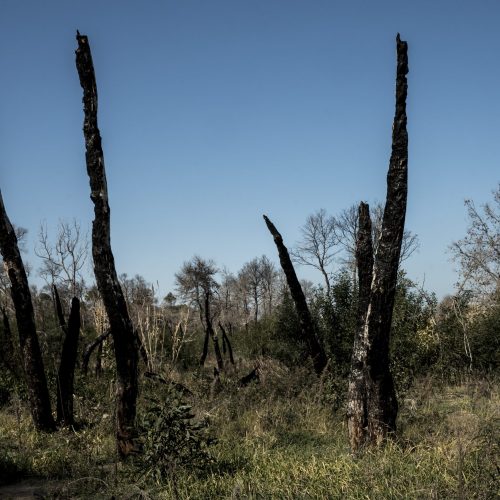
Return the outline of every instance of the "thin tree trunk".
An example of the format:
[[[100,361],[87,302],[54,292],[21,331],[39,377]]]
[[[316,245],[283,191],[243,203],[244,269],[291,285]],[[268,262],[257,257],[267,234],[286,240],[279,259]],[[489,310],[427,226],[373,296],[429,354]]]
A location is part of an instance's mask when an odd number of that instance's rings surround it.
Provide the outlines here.
[[[264,219],[278,249],[279,256],[281,265],[286,277],[290,292],[293,299],[298,316],[303,337],[307,344],[309,349],[309,353],[312,358],[315,371],[320,374],[326,366],[327,359],[323,349],[316,335],[309,309],[301,286],[296,274],[287,249],[283,242],[282,236],[266,215],[263,215]]]
[[[100,351],[98,355],[99,359],[102,354],[102,345],[105,339],[107,339],[111,334],[111,330],[108,330],[102,334],[98,337],[91,343],[87,345],[84,352],[82,360],[82,369],[85,375],[87,374],[88,366],[90,358],[92,354],[96,347],[99,347]],[[100,358],[99,363],[100,365]]]
[[[225,355],[227,351],[226,342],[224,333],[223,332],[222,339],[222,353]],[[219,323],[219,327],[220,327],[222,331],[222,328],[220,321]]]
[[[393,379],[390,369],[389,350],[390,333],[397,280],[397,274],[404,230],[407,196],[408,144],[406,108],[408,62],[407,53],[407,43],[401,40],[398,33],[397,43],[396,107],[392,138],[392,151],[387,178],[387,194],[381,231],[375,256],[370,293],[370,301],[367,309],[362,338],[366,343],[366,364],[364,370],[364,387],[360,388],[366,392],[363,402],[366,406],[366,425],[362,430],[363,436],[356,435],[361,430],[353,415],[360,415],[354,411],[350,417],[351,443],[354,449],[362,443],[381,444],[389,434],[395,431],[398,408]],[[351,407],[357,407],[354,399]],[[354,373],[350,381],[356,377]],[[360,275],[360,288],[362,287]]]
[[[214,348],[218,369],[220,373],[224,368],[224,364],[221,352],[219,345],[218,338],[217,334],[212,330],[212,339],[214,344]]]
[[[49,395],[42,357],[36,329],[31,295],[25,270],[19,250],[14,229],[6,213],[1,192],[0,194],[0,250],[2,254],[5,267],[11,283],[11,294],[15,309],[22,358],[27,385],[31,412],[33,421],[36,428],[43,431],[55,431],[55,423],[52,415]]]
[[[56,286],[54,284],[53,287],[54,297],[55,303],[55,307],[59,323],[62,330],[65,335],[67,334],[66,326],[66,322],[64,316],[63,310],[59,294]]]
[[[103,342],[101,342],[98,347],[96,355],[94,370],[94,374],[96,378],[100,378],[102,374],[102,362],[103,346]]]
[[[75,296],[72,300],[70,313],[67,328],[65,328],[65,337],[63,345],[57,379],[57,421],[66,426],[73,425],[74,421],[73,403],[74,381],[74,375],[77,358],[78,344],[81,324],[80,315],[80,301]]]
[[[205,297],[205,321],[206,325],[207,333],[212,339],[214,346],[215,355],[219,372],[220,372],[224,369],[222,356],[219,345],[218,338],[213,328],[211,315],[210,312],[210,294],[206,292]]]
[[[232,347],[231,343],[227,334],[222,324],[219,321],[219,326],[222,332],[223,343],[227,346],[227,348],[231,364],[235,364]]]
[[[77,33],[78,48],[76,52],[76,64],[83,92],[83,102],[85,115],[83,128],[85,140],[87,170],[89,177],[95,216],[92,229],[92,250],[96,282],[106,310],[113,338],[117,371],[116,391],[117,395],[117,444],[120,455],[125,457],[135,450],[135,430],[136,402],[138,391],[138,346],[124,296],[118,280],[110,240],[110,212],[102,146],[97,120],[97,109],[98,103],[96,81],[88,38]]]
[[[368,425],[366,383],[367,338],[365,336],[365,324],[370,298],[373,267],[373,251],[371,222],[368,204],[362,202],[359,207],[358,216],[359,223],[356,244],[356,258],[359,284],[358,291],[358,304],[356,333],[354,341],[348,390],[347,407],[348,430],[352,449],[357,450],[364,444],[366,430]]]
[[[208,354],[209,336],[209,331],[206,327],[205,330],[205,336],[204,341],[202,354],[200,360],[200,366],[204,366]]]

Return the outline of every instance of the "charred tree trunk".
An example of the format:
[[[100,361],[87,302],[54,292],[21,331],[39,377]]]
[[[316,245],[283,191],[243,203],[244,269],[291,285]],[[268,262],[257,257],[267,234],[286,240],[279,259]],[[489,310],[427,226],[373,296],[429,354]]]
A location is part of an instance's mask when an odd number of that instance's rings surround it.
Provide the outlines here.
[[[36,428],[43,431],[55,431],[55,423],[52,415],[49,395],[42,357],[35,325],[34,312],[29,287],[25,270],[19,250],[14,229],[8,217],[4,206],[3,199],[0,192],[0,249],[11,284],[11,295],[14,304],[19,335],[22,360],[27,384],[31,412],[33,421]]]
[[[136,402],[138,390],[138,346],[124,296],[118,280],[110,240],[110,212],[104,163],[104,159],[97,119],[98,98],[93,63],[88,38],[77,33],[76,64],[83,92],[84,120],[83,128],[86,148],[86,161],[95,216],[92,229],[92,250],[96,282],[106,310],[114,343],[117,372],[117,444],[120,455],[125,457],[135,450],[135,430]]]
[[[234,365],[235,363],[233,355],[232,346],[230,341],[222,324],[219,321],[219,326],[221,330],[222,334],[223,344],[227,346],[227,350],[229,355],[230,362]]]
[[[93,351],[98,347],[98,352],[96,364],[100,365],[99,366],[99,373],[101,368],[102,345],[105,339],[107,339],[111,334],[111,330],[108,330],[87,346],[83,354],[82,367],[84,374],[87,374],[88,367],[89,361]]]
[[[96,357],[95,359],[94,374],[96,378],[100,378],[102,374],[103,369],[102,368],[102,362],[103,346],[103,342],[101,342],[98,347]]]
[[[205,328],[205,336],[204,341],[202,354],[200,360],[200,366],[204,366],[208,354],[209,338],[209,332],[207,328]]]
[[[224,369],[222,356],[219,345],[218,338],[213,328],[211,315],[210,310],[210,293],[205,293],[205,310],[204,308],[207,336],[211,336],[214,346],[215,356],[216,358],[218,370],[220,372]]]
[[[309,309],[301,286],[296,274],[287,249],[283,242],[282,236],[266,215],[263,216],[267,226],[273,237],[278,250],[281,265],[286,277],[290,292],[293,299],[298,316],[303,337],[307,343],[310,355],[313,361],[313,365],[316,373],[320,374],[326,366],[327,359],[323,349],[316,335]]]
[[[361,442],[376,444],[382,443],[388,435],[396,430],[396,421],[398,406],[389,361],[389,346],[392,317],[397,281],[397,274],[405,221],[407,194],[408,144],[406,108],[408,61],[407,54],[407,43],[401,40],[398,33],[397,43],[396,107],[392,138],[392,151],[387,179],[387,194],[382,227],[374,262],[369,302],[362,336],[366,341],[366,357],[364,373],[366,416],[366,427],[360,430],[352,417],[349,428],[362,433],[360,439],[351,433],[351,443],[356,447]]]
[[[356,259],[358,274],[358,302],[356,334],[354,341],[348,390],[347,407],[348,430],[352,449],[357,450],[363,445],[368,422],[366,392],[366,371],[367,339],[365,335],[365,324],[370,298],[373,267],[373,250],[371,220],[368,204],[361,203],[358,212],[358,230],[356,244]]]
[[[9,319],[7,315],[6,310],[2,307],[3,325],[3,338],[0,345],[0,360],[16,379],[21,379],[22,375],[17,360],[13,343],[12,332]]]
[[[77,358],[78,344],[81,324],[80,315],[80,301],[75,296],[72,300],[70,313],[67,327],[64,328],[65,336],[61,356],[57,379],[57,422],[70,427],[74,422],[73,403],[74,381],[74,375]]]
[[[65,317],[64,316],[63,310],[59,294],[56,286],[54,284],[53,287],[53,291],[55,304],[55,308],[60,327],[65,335],[67,334]]]
[[[225,355],[227,351],[226,342],[224,332],[222,335],[222,353]],[[219,325],[220,329],[221,327],[221,331],[222,331],[222,327],[220,322]]]
[[[217,334],[212,330],[212,337],[214,345],[214,349],[218,368],[218,371],[221,372],[224,368],[224,364],[223,359],[220,348]]]

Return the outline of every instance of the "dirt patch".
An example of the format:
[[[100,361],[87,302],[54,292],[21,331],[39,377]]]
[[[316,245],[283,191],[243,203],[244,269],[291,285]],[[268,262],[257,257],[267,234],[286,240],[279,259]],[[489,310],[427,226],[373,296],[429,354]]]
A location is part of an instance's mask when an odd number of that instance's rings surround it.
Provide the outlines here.
[[[20,500],[61,499],[69,497],[60,494],[64,487],[64,482],[43,480],[39,479],[31,479],[7,485],[0,486],[0,499],[3,500],[11,499]]]

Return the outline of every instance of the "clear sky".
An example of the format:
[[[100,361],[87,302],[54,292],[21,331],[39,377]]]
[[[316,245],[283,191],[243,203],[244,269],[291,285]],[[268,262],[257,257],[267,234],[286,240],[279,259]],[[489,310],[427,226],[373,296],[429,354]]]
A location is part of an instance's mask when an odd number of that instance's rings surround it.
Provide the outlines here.
[[[446,247],[464,235],[466,227],[464,198],[487,201],[500,178],[500,4],[499,0],[365,0],[165,0],[161,1],[91,0],[0,0],[0,186],[11,221],[30,230],[29,248],[33,248],[41,220],[54,232],[59,219],[77,219],[89,232],[93,215],[84,157],[82,96],[74,61],[76,29],[90,37],[99,93],[99,121],[103,141],[112,215],[112,244],[119,273],[140,274],[168,292],[182,263],[197,253],[237,272],[243,263],[264,253],[277,262],[276,250],[261,216],[268,213],[290,247],[299,237],[299,229],[308,215],[321,207],[334,214],[358,201],[384,200],[394,110],[395,38],[397,31],[409,44],[409,191],[407,227],[419,235],[421,248],[406,264],[410,276],[441,296],[452,291],[457,278]],[[299,275],[319,283],[322,277],[300,267]],[[39,265],[32,253],[27,257],[35,268]]]

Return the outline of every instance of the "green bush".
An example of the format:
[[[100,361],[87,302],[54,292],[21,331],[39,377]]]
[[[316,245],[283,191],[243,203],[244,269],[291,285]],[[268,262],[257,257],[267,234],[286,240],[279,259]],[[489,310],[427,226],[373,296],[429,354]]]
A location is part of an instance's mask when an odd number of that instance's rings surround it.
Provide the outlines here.
[[[141,455],[136,459],[136,464],[141,475],[146,479],[150,478],[159,485],[170,478],[180,468],[187,468],[191,471],[203,472],[213,461],[208,449],[215,441],[209,434],[207,420],[196,421],[191,406],[182,403],[176,393],[172,391],[169,396],[162,401],[150,398],[149,403],[140,420],[140,438],[143,449]]]

